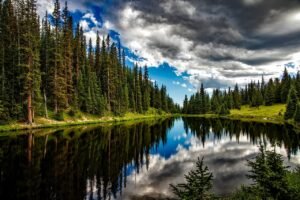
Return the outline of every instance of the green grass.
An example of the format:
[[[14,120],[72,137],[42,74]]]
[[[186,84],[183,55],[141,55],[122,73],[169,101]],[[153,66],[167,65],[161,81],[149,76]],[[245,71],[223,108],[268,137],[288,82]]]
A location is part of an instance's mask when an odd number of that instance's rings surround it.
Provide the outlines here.
[[[49,118],[41,117],[37,117],[34,124],[30,125],[26,124],[23,122],[16,122],[14,121],[4,125],[0,125],[0,132],[37,129],[42,128],[50,128],[70,126],[83,125],[93,124],[106,123],[113,123],[129,121],[133,121],[154,118],[160,118],[174,116],[174,115],[156,110],[157,109],[150,108],[147,112],[143,114],[133,113],[127,113],[123,116],[114,116],[109,113],[105,113],[105,116],[101,117],[94,115],[78,112],[74,115],[70,115],[68,110],[63,113],[63,121],[55,120],[54,113],[50,111],[49,114]]]
[[[280,123],[280,124],[285,122],[283,116],[286,109],[286,105],[284,104],[275,104],[277,105],[267,106],[261,106],[258,108],[254,108],[247,106],[242,106],[240,110],[234,109],[230,111],[230,116],[229,114],[226,118],[243,120],[246,121],[267,122],[276,123]]]

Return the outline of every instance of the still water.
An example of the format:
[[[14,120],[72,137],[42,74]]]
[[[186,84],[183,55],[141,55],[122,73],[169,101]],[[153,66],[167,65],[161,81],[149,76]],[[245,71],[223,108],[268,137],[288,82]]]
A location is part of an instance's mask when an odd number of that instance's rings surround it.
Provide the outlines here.
[[[172,196],[169,186],[170,183],[184,182],[184,174],[192,169],[198,157],[203,157],[206,164],[214,176],[214,192],[220,195],[226,195],[233,191],[242,184],[251,184],[245,177],[249,169],[246,164],[248,159],[254,158],[258,151],[258,145],[262,144],[270,148],[276,148],[277,152],[283,155],[286,163],[293,168],[300,163],[300,134],[296,134],[291,128],[283,126],[269,124],[267,125],[234,121],[193,118],[174,118],[170,119],[157,120],[127,124],[79,127],[55,130],[39,130],[0,137],[0,199],[56,200],[65,199],[75,200],[92,199],[162,199]]]

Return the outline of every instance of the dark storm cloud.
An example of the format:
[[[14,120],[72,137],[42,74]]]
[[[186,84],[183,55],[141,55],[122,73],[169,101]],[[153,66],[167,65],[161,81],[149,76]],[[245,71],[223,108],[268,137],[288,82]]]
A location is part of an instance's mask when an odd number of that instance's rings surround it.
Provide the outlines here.
[[[101,7],[99,14],[112,24],[112,28],[119,32],[121,40],[133,51],[139,52],[149,63],[143,63],[150,65],[158,65],[157,63],[167,62],[171,65],[177,67],[179,71],[186,71],[191,75],[197,75],[201,82],[205,81],[211,86],[224,86],[241,78],[255,78],[264,73],[275,77],[283,69],[275,69],[278,63],[291,62],[291,55],[300,51],[300,1],[296,0],[181,0],[114,0],[110,1],[98,0],[82,0],[70,3],[72,7],[78,6],[82,10],[97,6]],[[214,75],[213,73],[223,77],[219,79],[208,79],[209,75]],[[236,80],[225,80],[227,79],[234,78]]]

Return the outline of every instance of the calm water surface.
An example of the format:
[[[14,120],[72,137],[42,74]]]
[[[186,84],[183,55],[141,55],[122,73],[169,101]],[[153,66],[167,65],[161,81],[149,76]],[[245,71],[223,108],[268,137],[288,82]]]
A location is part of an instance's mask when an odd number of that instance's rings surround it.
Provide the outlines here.
[[[270,148],[274,148],[283,155],[286,163],[293,168],[300,163],[299,147],[300,135],[288,127],[276,125],[266,125],[251,123],[244,123],[236,121],[214,120],[195,118],[179,118],[119,125],[110,125],[95,127],[80,127],[57,130],[37,130],[19,135],[0,137],[0,199],[56,200],[65,199],[75,200],[92,199],[162,199],[171,196],[169,184],[183,182],[185,173],[192,169],[198,157],[204,157],[205,163],[214,174],[213,191],[220,195],[227,195],[241,185],[250,183],[245,176],[249,170],[246,164],[248,159],[253,159],[258,152],[258,147],[260,143]]]

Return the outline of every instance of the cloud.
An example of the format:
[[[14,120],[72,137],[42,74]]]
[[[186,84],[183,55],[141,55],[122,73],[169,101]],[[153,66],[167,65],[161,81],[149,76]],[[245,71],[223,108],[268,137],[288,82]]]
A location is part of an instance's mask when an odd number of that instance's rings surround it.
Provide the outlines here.
[[[90,29],[89,27],[89,23],[85,20],[81,20],[79,23],[80,26],[82,27],[83,31],[86,31]]]
[[[146,4],[142,1],[123,2],[122,6],[118,6],[118,11],[114,11],[108,18],[118,32],[123,43],[145,59],[142,63],[151,66],[157,66],[164,62],[176,67],[179,75],[184,72],[198,79],[202,82],[209,82],[209,87],[218,86],[226,87],[237,82],[243,84],[252,79],[256,80],[260,79],[263,73],[270,77],[277,77],[282,73],[284,64],[293,61],[298,65],[300,64],[298,57],[295,59],[292,55],[298,52],[300,30],[297,23],[300,18],[300,2],[289,0],[276,0],[272,1],[252,0],[233,0],[229,2],[204,0],[193,0],[189,1],[179,0],[169,0],[161,1],[149,0]],[[199,83],[194,81],[195,86]]]
[[[207,87],[223,87],[231,86],[237,82],[243,84],[250,80],[258,80],[264,73],[268,78],[280,76],[286,63],[294,62],[297,68],[300,64],[299,48],[300,42],[300,2],[295,0],[274,0],[270,1],[256,0],[240,0],[222,1],[200,0],[165,0],[161,1],[153,0],[126,1],[120,0],[105,1],[89,0],[69,1],[69,7],[72,12],[79,11],[85,13],[81,20],[88,20],[91,29],[86,29],[87,35],[94,35],[90,32],[99,30],[92,27],[91,22],[95,26],[100,25],[99,17],[103,18],[103,29],[108,30],[114,30],[118,32],[123,45],[127,47],[142,59],[138,61],[141,65],[156,66],[167,63],[175,67],[177,75],[187,74],[191,78],[187,79],[197,88],[201,82]],[[52,1],[42,0],[38,3],[48,10],[52,9]],[[102,8],[96,13],[92,12],[94,7]]]
[[[180,85],[184,88],[187,88],[187,84],[184,83]]]
[[[174,154],[167,158],[159,154],[152,154],[150,157],[149,168],[143,165],[138,174],[134,172],[127,177],[127,188],[122,192],[122,196],[118,197],[120,199],[133,199],[150,198],[164,199],[170,197],[172,195],[169,185],[170,183],[174,184],[184,182],[184,175],[195,167],[195,163],[199,157],[204,157],[204,163],[207,165],[214,176],[213,185],[213,190],[215,194],[223,195],[227,195],[232,192],[233,189],[237,188],[242,184],[250,184],[250,180],[246,176],[249,170],[247,164],[247,160],[253,159],[260,149],[252,143],[246,135],[243,135],[238,138],[227,136],[223,136],[222,139],[212,139],[214,138],[211,134],[209,139],[208,137],[204,147],[201,140],[196,137],[189,137],[185,139],[185,143],[187,143],[188,147],[183,147],[181,143],[176,147],[176,151]],[[276,151],[284,156],[285,162],[294,166],[299,162],[299,154],[292,157],[290,161],[287,160],[286,148],[282,147],[276,147]],[[268,149],[274,148],[268,142]]]

